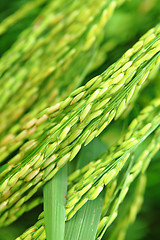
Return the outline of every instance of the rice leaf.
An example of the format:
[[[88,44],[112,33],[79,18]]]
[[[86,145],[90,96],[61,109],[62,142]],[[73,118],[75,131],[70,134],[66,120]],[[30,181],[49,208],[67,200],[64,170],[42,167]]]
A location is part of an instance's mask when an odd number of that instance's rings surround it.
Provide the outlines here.
[[[103,203],[103,194],[102,192],[95,200],[87,202],[75,215],[72,219],[66,222],[65,238],[63,239],[68,240],[85,240],[83,239],[91,240],[95,239],[96,234],[99,221],[100,221],[101,212]]]
[[[76,239],[81,240],[85,239],[90,240],[96,239],[95,238],[97,230],[98,224],[99,223],[102,209],[103,201],[103,193],[96,198],[96,199],[92,201],[88,201],[75,215],[72,219],[66,222],[65,239],[66,240]],[[90,143],[87,147],[83,148],[82,147],[77,165],[78,169],[83,167],[89,162],[95,160],[95,157],[96,159],[98,155],[103,154],[107,147],[98,139],[95,139],[94,141]],[[97,149],[94,152],[93,149]]]
[[[52,180],[45,184],[44,187],[43,194],[44,192],[44,211],[45,223],[45,227],[47,238],[47,240],[62,240],[64,239],[65,219],[65,204],[67,188],[67,166],[65,165],[52,179]]]

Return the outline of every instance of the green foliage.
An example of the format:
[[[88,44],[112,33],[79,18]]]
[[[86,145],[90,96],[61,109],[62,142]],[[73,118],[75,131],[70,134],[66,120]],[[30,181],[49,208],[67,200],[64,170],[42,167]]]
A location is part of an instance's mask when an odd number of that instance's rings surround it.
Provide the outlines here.
[[[67,193],[67,166],[65,165],[55,176],[53,179],[44,185],[43,191],[44,193],[44,214],[46,225],[46,231],[47,239],[53,239],[57,240],[64,239],[65,219],[65,197]]]
[[[160,5],[158,0],[138,0],[134,1],[116,0],[99,1],[95,0],[57,1],[43,0],[25,1],[12,1],[7,11],[8,0],[1,5],[0,42],[0,53],[1,57],[0,68],[0,170],[0,239],[5,240],[15,239],[19,240],[38,239],[92,240],[109,239],[113,240],[152,239],[158,239],[158,224],[150,218],[157,219],[160,199],[159,186],[159,172],[160,166],[158,162],[160,145],[160,96],[159,92],[160,82],[160,32],[159,17]]]

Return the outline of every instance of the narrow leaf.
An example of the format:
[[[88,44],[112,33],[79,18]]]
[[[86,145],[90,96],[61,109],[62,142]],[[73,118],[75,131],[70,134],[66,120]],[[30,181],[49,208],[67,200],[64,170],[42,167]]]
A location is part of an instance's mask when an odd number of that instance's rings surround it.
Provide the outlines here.
[[[64,239],[65,221],[65,206],[67,187],[67,166],[65,165],[50,181],[45,184],[43,189],[44,197],[44,207],[45,227],[47,239],[48,240],[62,240]]]
[[[66,222],[65,240],[85,240],[83,239],[91,240],[95,239],[97,230],[98,224],[100,220],[101,213],[103,202],[103,194],[100,194],[96,199],[92,201],[88,201],[74,216],[72,219]]]
[[[95,239],[97,230],[98,224],[99,223],[102,209],[103,201],[103,193],[101,193],[95,200],[89,201],[75,214],[73,218],[66,222],[65,235],[65,240],[85,240],[83,239],[91,240]],[[82,148],[77,165],[78,168],[81,168],[91,161],[95,160],[97,156],[101,154],[105,151],[107,147],[98,139],[94,139],[88,146],[84,148]]]

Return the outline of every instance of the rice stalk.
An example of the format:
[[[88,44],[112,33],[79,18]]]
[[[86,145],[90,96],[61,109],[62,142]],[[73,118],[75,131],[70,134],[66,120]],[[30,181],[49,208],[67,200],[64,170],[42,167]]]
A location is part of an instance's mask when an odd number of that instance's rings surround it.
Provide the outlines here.
[[[105,176],[107,185],[110,186],[106,196],[104,206],[102,212],[102,216],[99,227],[97,235],[103,232],[102,236],[106,230],[116,217],[118,208],[120,204],[123,200],[130,186],[130,185],[139,174],[144,174],[149,163],[153,157],[158,151],[160,147],[159,140],[159,127],[156,131],[155,135],[151,142],[148,146],[142,153],[138,159],[134,163],[125,177],[125,181],[123,183],[123,189],[121,185],[117,188],[115,181],[117,176],[113,174],[110,180],[106,174],[106,176],[101,174],[103,180],[103,176]],[[87,165],[80,171],[80,170],[75,171],[69,178],[70,181],[68,187],[67,204],[73,206],[71,209],[71,216],[73,217],[76,213],[75,209],[78,211],[79,208],[83,206],[86,201],[84,201],[85,197],[82,198],[84,192],[84,197],[87,190],[82,184],[85,180],[85,174],[87,182],[94,182],[87,178],[91,175],[92,178],[95,179],[95,183],[98,185],[97,181],[103,186],[101,179],[98,174],[98,181],[93,174],[94,173],[93,169],[97,166],[100,168],[99,166],[102,161],[103,166],[108,166],[112,158],[110,156],[116,153],[114,145],[111,149],[114,150],[111,155],[105,154],[107,157],[104,161],[98,160]],[[37,229],[38,223],[32,227],[23,235],[18,239],[25,239],[24,236],[30,235],[30,238]],[[141,119],[142,122],[145,121],[144,117],[147,111],[146,110],[150,108],[147,106],[136,119],[133,120],[130,126],[134,125],[137,119]],[[41,217],[41,221],[39,221],[43,234],[45,240],[44,225],[44,221],[43,216],[44,216],[42,212]],[[91,191],[93,191],[92,195],[92,199],[88,198],[89,201],[97,197],[100,192],[96,191],[92,185]],[[109,216],[106,216],[106,212],[108,211],[109,207],[112,203],[112,200],[116,202]],[[79,197],[79,205],[77,210],[74,206],[76,206],[76,191],[79,195],[81,192],[81,197]],[[132,129],[134,135],[139,134],[138,125],[137,133],[134,128],[129,127],[130,131]],[[121,191],[115,201],[115,196],[114,192],[117,192],[120,187]],[[72,198],[69,198],[69,192],[74,191],[74,195],[72,195]],[[121,141],[125,142],[123,137],[117,146],[121,146]],[[67,207],[66,209],[66,221],[68,216]],[[119,162],[122,166],[126,162]],[[79,187],[79,189],[76,189],[76,182]],[[108,170],[107,174],[113,170],[114,169]],[[71,180],[73,181],[73,187],[72,189]],[[148,112],[148,116],[152,117]],[[99,175],[99,168],[97,172]],[[143,131],[145,128],[143,125]],[[120,152],[119,148],[117,151]],[[132,152],[134,149],[132,147]],[[102,186],[101,192],[103,188]],[[79,180],[82,179],[82,181]]]
[[[2,202],[11,195],[12,202],[9,201],[8,207],[13,205],[16,200],[18,199],[27,191],[32,187],[32,190],[26,196],[26,201],[47,181],[52,178],[57,171],[68,161],[74,157],[80,149],[82,143],[86,142],[87,143],[100,133],[114,117],[122,113],[126,106],[125,100],[128,96],[128,92],[132,92],[140,78],[142,82],[148,73],[142,78],[143,71],[149,70],[154,59],[157,60],[159,55],[159,51],[157,47],[158,42],[154,40],[152,44],[150,43],[146,51],[150,50],[152,54],[145,54],[143,59],[140,53],[141,58],[138,60],[136,56],[135,58],[138,62],[138,66],[144,64],[144,58],[149,56],[150,61],[141,71],[140,71],[136,77],[124,86],[120,85],[122,89],[118,91],[118,94],[113,94],[115,86],[114,84],[110,87],[109,96],[113,96],[108,102],[108,96],[106,93],[104,98],[97,98],[103,96],[104,90],[99,89],[95,90],[95,84],[108,84],[109,80],[105,83],[101,82],[103,78],[97,77],[86,84],[86,88],[89,88],[88,92],[92,91],[92,93],[85,97],[86,101],[82,98],[78,105],[75,101],[77,98],[77,92],[81,95],[83,86],[70,95],[67,99],[54,107],[48,108],[44,114],[50,114],[50,118],[55,113],[55,109],[59,112],[56,118],[60,124],[48,130],[50,136],[44,140],[40,150],[40,146],[34,151],[32,151],[33,159],[30,154],[25,161],[24,157],[24,163],[28,158],[32,159],[25,166],[17,164],[17,168],[10,177],[10,173],[13,168],[11,166],[7,168],[1,173],[1,177],[6,176],[5,180],[1,186],[2,193],[1,196],[1,202]],[[22,151],[27,153],[29,147],[33,147],[37,143],[33,141],[26,144]],[[158,28],[154,28],[141,39],[151,38],[150,37],[151,32],[159,32]],[[115,77],[116,81],[121,81],[125,75],[122,77],[122,73],[117,73],[118,69],[115,73],[119,76]],[[59,120],[62,110],[66,112],[67,108],[69,112],[68,115],[65,113],[66,116],[61,118],[61,123]],[[109,103],[105,107],[100,110],[100,100]],[[16,194],[16,188],[22,188],[23,185],[23,191]],[[45,154],[34,154],[38,151],[43,152],[46,147]],[[17,159],[11,160],[12,166]],[[20,180],[21,176],[25,177],[25,184],[23,179]],[[121,69],[126,69],[126,63]],[[79,119],[76,115],[81,112]],[[152,45],[156,47],[151,50]],[[93,107],[94,113],[90,111]],[[76,128],[77,133],[73,134]],[[97,105],[95,100],[99,100]],[[95,111],[98,104],[97,113]],[[22,156],[18,156],[20,161]],[[138,44],[134,46],[140,45],[142,47],[142,44]],[[55,141],[58,136],[58,142]],[[148,43],[148,39],[144,41]],[[94,83],[98,78],[98,82]],[[43,162],[45,158],[47,162]],[[128,51],[133,53],[133,50]],[[138,85],[138,90],[141,85]],[[9,178],[6,178],[8,173]],[[14,187],[11,186],[14,182]],[[131,63],[127,64],[129,67]],[[72,102],[71,107],[69,104]],[[115,78],[111,78],[112,81]],[[79,125],[80,129],[77,129]],[[101,129],[98,132],[97,129]],[[21,167],[21,171],[17,171],[20,169]],[[52,132],[54,133],[52,137]],[[5,191],[3,190],[5,186]],[[156,102],[152,105],[156,104]],[[53,144],[53,140],[55,139]]]

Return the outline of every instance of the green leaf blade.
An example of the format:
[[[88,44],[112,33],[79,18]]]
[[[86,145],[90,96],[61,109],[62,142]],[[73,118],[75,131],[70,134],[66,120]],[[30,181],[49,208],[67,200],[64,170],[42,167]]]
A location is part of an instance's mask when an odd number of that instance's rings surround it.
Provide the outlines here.
[[[65,221],[65,206],[67,187],[67,166],[65,165],[49,182],[45,184],[43,192],[44,194],[44,209],[45,225],[47,240],[62,240],[64,239]]]
[[[98,226],[100,220],[103,203],[104,198],[103,197],[103,192],[94,200],[88,201],[70,220],[66,222],[65,232],[65,236],[64,240],[85,240],[83,239],[91,240],[95,239]],[[100,141],[100,139],[94,139],[87,147],[83,148],[79,156],[79,159],[77,164],[77,168],[81,168],[85,166],[88,163],[94,160],[100,155],[106,151],[107,147],[107,146]]]
[[[66,227],[65,236],[64,240],[85,240],[83,239],[91,240],[95,239],[97,230],[98,224],[100,220],[101,213],[103,202],[103,194],[100,194],[95,200],[87,202],[74,216],[72,219],[66,222]]]

